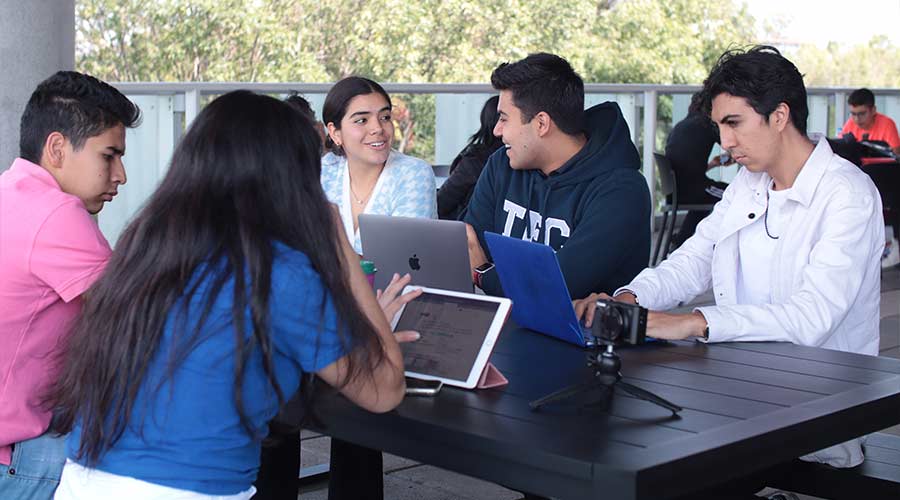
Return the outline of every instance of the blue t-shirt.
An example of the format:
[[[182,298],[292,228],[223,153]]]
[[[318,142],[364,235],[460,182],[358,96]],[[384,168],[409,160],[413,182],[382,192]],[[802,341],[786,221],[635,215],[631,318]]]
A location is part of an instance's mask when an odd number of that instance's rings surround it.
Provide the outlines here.
[[[217,296],[211,313],[201,330],[201,339],[169,379],[160,386],[159,381],[165,376],[174,341],[175,326],[186,316],[187,330],[179,333],[179,342],[191,334],[200,317],[206,293],[212,282],[207,277],[193,296],[181,298],[169,312],[159,350],[152,361],[136,398],[131,419],[120,439],[101,457],[96,469],[161,485],[213,495],[234,495],[250,488],[257,475],[260,455],[260,442],[249,435],[241,424],[233,393],[235,340],[232,314],[233,280],[228,281]],[[298,390],[301,374],[316,372],[343,356],[346,350],[338,336],[334,304],[306,255],[282,245],[276,245],[270,300],[270,337],[272,341],[275,376],[286,398]],[[263,371],[262,356],[257,348],[246,365],[242,399],[245,413],[254,429],[265,435],[267,422],[277,414],[277,398]],[[67,440],[67,456],[74,460],[80,441],[81,425],[78,421]],[[248,307],[246,335],[251,335]],[[191,282],[198,280],[202,269],[197,269]]]

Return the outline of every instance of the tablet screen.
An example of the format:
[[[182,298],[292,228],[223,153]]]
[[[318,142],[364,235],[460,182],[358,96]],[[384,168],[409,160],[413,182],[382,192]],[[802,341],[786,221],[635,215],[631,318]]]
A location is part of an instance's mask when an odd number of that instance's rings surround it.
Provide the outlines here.
[[[499,303],[471,299],[467,298],[425,293],[407,304],[395,327],[395,331],[412,330],[419,332],[421,336],[418,341],[401,344],[406,371],[455,380],[467,380],[500,305]]]

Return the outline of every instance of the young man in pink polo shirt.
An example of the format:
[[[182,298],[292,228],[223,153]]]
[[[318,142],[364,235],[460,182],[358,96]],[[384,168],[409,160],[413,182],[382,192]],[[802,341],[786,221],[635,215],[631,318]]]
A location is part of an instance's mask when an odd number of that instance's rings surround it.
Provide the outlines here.
[[[20,127],[20,156],[0,177],[0,344],[0,453],[0,499],[51,499],[65,460],[63,440],[47,432],[52,415],[40,401],[55,372],[53,354],[64,337],[73,318],[80,312],[81,296],[100,275],[110,254],[110,247],[90,214],[97,214],[127,180],[122,160],[125,150],[125,128],[137,125],[141,111],[115,88],[92,77],[75,72],[58,72],[40,84],[31,96],[23,114]]]

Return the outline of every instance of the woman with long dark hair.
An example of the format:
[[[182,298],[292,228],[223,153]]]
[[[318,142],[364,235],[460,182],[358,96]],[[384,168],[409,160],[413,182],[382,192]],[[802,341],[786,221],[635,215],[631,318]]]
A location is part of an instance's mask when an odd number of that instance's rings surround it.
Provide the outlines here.
[[[338,206],[346,233],[357,253],[363,254],[358,229],[358,215],[362,213],[411,217],[436,218],[436,190],[433,170],[425,161],[397,152],[391,148],[394,137],[394,127],[392,119],[392,105],[389,95],[378,83],[366,78],[352,76],[338,81],[328,92],[323,107],[322,118],[328,130],[325,147],[330,152],[323,157],[321,182],[330,201]]]
[[[466,146],[452,162],[449,171],[449,176],[437,193],[438,214],[441,219],[457,219],[467,206],[475,186],[487,160],[503,144],[502,140],[494,135],[493,131],[499,116],[497,109],[499,101],[499,96],[493,96],[486,101],[482,108],[480,115],[480,129],[472,135]]]
[[[235,91],[217,98],[200,113],[175,151],[166,178],[120,238],[104,274],[92,289],[62,355],[61,375],[49,398],[57,415],[56,430],[70,433],[67,445],[68,458],[56,498],[114,498],[245,499],[251,497],[266,425],[286,398],[298,390],[303,376],[315,374],[360,406],[375,412],[388,411],[401,401],[405,385],[400,350],[320,185],[319,145],[311,122],[283,101],[245,91]]]

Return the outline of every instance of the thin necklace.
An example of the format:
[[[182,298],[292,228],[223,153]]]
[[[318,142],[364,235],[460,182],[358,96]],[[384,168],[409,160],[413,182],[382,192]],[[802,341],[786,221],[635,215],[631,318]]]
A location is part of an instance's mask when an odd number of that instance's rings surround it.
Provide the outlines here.
[[[780,236],[772,236],[769,231],[767,225],[767,218],[769,211],[769,191],[767,187],[766,194],[766,209],[764,217],[764,225],[765,231],[768,237],[774,240],[780,239]]]
[[[352,196],[357,204],[362,205],[366,202],[371,195],[373,190],[374,190],[374,185],[373,187],[365,197],[365,198],[361,199],[357,196],[352,187],[352,183],[348,183],[349,185],[350,191]]]
[[[361,199],[361,198],[357,196],[353,189],[352,185],[352,181],[349,177],[349,165],[347,165],[348,171],[348,185],[351,195],[356,203],[360,205],[364,205],[371,196],[374,191],[375,186],[373,186],[365,197]],[[379,178],[381,174],[379,171]],[[384,167],[382,166],[382,172]]]

